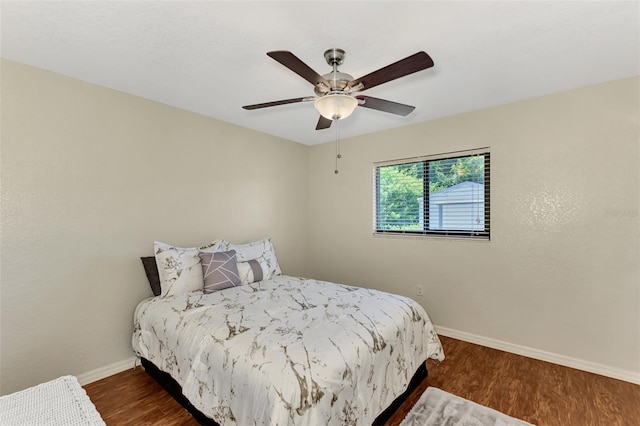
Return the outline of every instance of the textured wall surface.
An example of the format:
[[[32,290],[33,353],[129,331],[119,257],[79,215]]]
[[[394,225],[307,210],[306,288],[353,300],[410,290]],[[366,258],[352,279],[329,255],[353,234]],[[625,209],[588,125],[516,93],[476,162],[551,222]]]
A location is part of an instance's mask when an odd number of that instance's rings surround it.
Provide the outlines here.
[[[293,275],[307,274],[308,221],[308,147],[34,68],[2,61],[2,220],[1,243],[1,390],[3,394],[66,374],[81,374],[131,357],[132,314],[137,302],[152,295],[138,256],[153,254],[153,239],[184,246],[198,245],[222,237],[242,244],[270,234],[284,272]]]
[[[408,295],[424,304],[436,325],[607,366],[636,374],[640,373],[640,254],[639,249],[640,195],[639,79],[631,78],[585,88],[342,141],[340,174],[334,175],[334,144],[313,147],[310,162],[310,273],[315,278],[366,286]],[[429,238],[407,239],[372,236],[373,162],[482,147],[491,147],[491,238],[489,242]],[[416,285],[424,285],[425,297],[416,296]]]
[[[65,374],[81,374],[129,358],[132,312],[138,301],[151,295],[138,256],[151,254],[153,239],[188,246],[223,237],[240,243],[270,234],[285,273],[377,288],[411,296],[425,305],[437,325],[635,372],[640,373],[640,180],[639,79],[627,79],[343,141],[339,176],[334,175],[334,144],[308,147],[107,89],[2,60],[1,175],[0,390],[3,394]],[[488,146],[492,149],[492,238],[490,242],[372,237],[372,162]],[[418,283],[426,288],[424,298],[414,294]]]

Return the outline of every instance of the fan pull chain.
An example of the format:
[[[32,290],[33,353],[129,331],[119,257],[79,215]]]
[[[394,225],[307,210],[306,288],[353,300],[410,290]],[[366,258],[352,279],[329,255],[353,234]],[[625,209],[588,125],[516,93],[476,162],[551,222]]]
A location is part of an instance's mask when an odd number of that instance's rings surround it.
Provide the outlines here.
[[[339,124],[340,120],[336,120],[336,151],[335,164],[335,168],[334,173],[337,174],[339,173],[338,166],[338,160],[342,158],[340,151],[340,126]]]

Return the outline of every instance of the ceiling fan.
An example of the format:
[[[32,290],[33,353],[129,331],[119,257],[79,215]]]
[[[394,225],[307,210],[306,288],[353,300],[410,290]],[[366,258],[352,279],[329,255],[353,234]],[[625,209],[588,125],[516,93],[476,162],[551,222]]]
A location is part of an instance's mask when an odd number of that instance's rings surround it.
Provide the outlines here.
[[[251,110],[293,103],[313,101],[316,108],[321,115],[317,124],[316,130],[329,128],[334,120],[344,119],[352,113],[356,106],[360,106],[398,115],[405,116],[414,110],[414,106],[407,105],[373,97],[353,94],[431,67],[435,64],[430,56],[422,51],[356,79],[350,75],[338,71],[338,66],[343,63],[345,56],[345,50],[334,48],[325,51],[324,56],[326,61],[334,70],[322,76],[317,73],[292,53],[288,51],[271,51],[266,54],[313,84],[316,96],[309,96],[243,106],[245,110]]]

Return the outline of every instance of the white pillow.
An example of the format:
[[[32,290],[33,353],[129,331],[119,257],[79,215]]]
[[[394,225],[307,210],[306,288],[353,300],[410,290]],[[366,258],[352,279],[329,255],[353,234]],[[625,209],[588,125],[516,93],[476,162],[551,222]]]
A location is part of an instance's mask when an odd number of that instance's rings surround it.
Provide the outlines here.
[[[274,248],[269,237],[265,237],[264,239],[247,244],[237,245],[225,240],[220,241],[220,251],[224,251],[235,250],[240,274],[242,279],[242,274],[240,270],[245,265],[239,265],[243,262],[247,262],[251,260],[258,260],[263,270],[263,275],[262,279],[269,279],[274,276],[282,274],[276,257]]]
[[[184,248],[172,246],[168,244],[156,241],[154,243],[154,251],[159,274],[161,290],[161,297],[165,297],[171,295],[178,295],[197,290],[202,290],[204,285],[203,274],[199,252],[214,253],[220,251],[220,241],[217,240],[212,243],[199,248]]]

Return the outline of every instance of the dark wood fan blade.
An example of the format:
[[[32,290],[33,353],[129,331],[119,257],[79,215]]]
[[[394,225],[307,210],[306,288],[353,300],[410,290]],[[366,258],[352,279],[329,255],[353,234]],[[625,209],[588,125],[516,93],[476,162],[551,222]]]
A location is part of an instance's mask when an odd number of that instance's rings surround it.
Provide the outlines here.
[[[430,56],[422,51],[380,69],[350,82],[349,86],[355,90],[366,90],[376,86],[413,73],[432,67],[434,63]],[[361,82],[362,88],[358,89],[357,87]]]
[[[355,98],[364,101],[364,103],[359,103],[359,106],[379,110],[385,112],[403,116],[405,116],[412,112],[416,107],[408,105],[394,102],[382,99],[361,95],[360,95]]]
[[[330,86],[329,82],[322,76],[317,73],[292,53],[288,51],[272,51],[267,53],[267,55],[296,73],[315,86],[319,84],[326,85],[327,89]]]
[[[246,105],[241,108],[251,110],[287,104],[294,103],[309,101],[314,99],[314,97],[301,97],[299,98],[295,98],[263,103],[250,105]]]
[[[332,122],[332,120],[328,119],[321,115],[319,118],[316,128],[316,130],[320,130],[329,128],[331,126]]]

